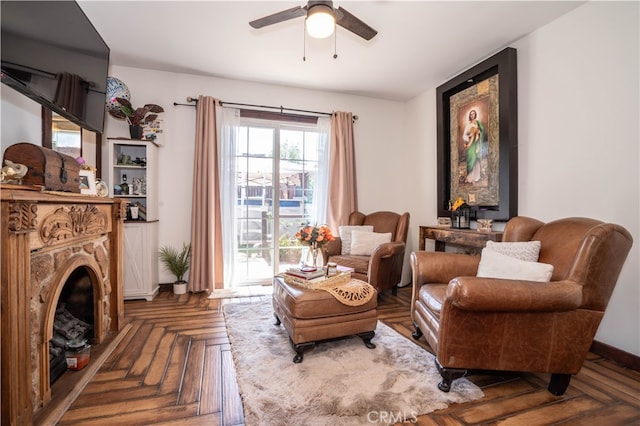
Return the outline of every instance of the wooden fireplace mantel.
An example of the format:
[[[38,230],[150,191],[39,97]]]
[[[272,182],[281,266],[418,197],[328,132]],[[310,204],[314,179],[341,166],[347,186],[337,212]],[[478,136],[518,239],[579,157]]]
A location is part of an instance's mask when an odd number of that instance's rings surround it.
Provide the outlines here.
[[[6,425],[33,424],[36,413],[51,400],[51,388],[49,384],[48,335],[52,332],[45,330],[54,314],[56,301],[61,289],[56,279],[65,277],[65,269],[86,265],[96,277],[94,300],[95,311],[99,316],[100,329],[95,331],[97,343],[106,340],[108,335],[115,334],[124,326],[124,310],[122,277],[124,220],[126,216],[126,204],[116,199],[65,193],[44,192],[35,187],[0,184],[1,279],[0,298],[1,311],[0,324],[0,345],[1,423]],[[32,265],[33,260],[51,258],[49,265]],[[48,271],[49,276],[41,277],[42,271]]]

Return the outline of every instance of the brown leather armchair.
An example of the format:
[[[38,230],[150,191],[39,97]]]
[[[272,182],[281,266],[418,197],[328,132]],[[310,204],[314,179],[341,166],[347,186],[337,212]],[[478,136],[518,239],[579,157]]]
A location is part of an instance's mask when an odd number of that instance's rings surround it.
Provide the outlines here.
[[[578,373],[584,362],[632,243],[632,237],[624,227],[585,218],[568,218],[546,223],[526,217],[516,217],[507,222],[502,241],[541,241],[539,261],[555,266],[550,283],[475,277],[481,257],[445,252],[412,252],[410,261],[413,273],[412,317],[416,330],[412,336],[418,340],[423,334],[436,355],[436,364],[442,377],[439,389],[448,393],[452,381],[474,370],[513,371],[551,373],[549,391],[555,395],[562,395],[568,386],[572,375]]]
[[[353,268],[352,277],[369,283],[377,290],[378,294],[387,289],[392,288],[392,293],[397,295],[397,285],[401,282],[406,240],[408,231],[410,215],[406,212],[401,215],[393,212],[385,211],[379,211],[368,215],[358,212],[352,212],[349,217],[348,225],[372,225],[375,233],[392,233],[391,242],[382,244],[375,249],[370,256],[360,255],[342,255],[342,242],[339,237],[327,244],[323,255],[327,262],[334,262],[339,265]]]

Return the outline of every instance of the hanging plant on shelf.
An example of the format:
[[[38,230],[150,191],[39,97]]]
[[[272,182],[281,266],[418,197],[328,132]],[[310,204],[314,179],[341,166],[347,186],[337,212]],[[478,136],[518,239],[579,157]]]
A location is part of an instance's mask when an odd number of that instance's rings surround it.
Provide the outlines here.
[[[160,113],[164,112],[164,109],[160,106],[156,104],[146,104],[142,107],[139,107],[134,110],[130,101],[124,98],[117,97],[116,99],[119,105],[119,109],[109,109],[108,111],[111,116],[117,119],[122,119],[126,120],[130,127],[131,139],[142,139],[142,125],[155,121]]]

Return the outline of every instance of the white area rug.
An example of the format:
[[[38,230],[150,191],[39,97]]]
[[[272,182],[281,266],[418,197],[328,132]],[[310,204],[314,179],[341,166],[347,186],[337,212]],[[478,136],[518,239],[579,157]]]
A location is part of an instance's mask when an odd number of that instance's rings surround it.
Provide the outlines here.
[[[257,286],[243,287],[238,288],[224,289],[217,289],[210,293],[208,297],[210,299],[223,299],[232,298],[255,297],[271,295],[272,293],[272,286],[261,286]]]
[[[247,426],[270,425],[365,425],[394,423],[402,420],[415,421],[416,416],[447,407],[450,403],[459,403],[481,398],[484,394],[477,386],[465,379],[455,380],[450,393],[442,393],[437,387],[440,377],[434,364],[433,355],[379,321],[373,341],[377,346],[374,350],[366,348],[361,338],[356,337],[323,343],[305,353],[303,362],[298,364],[291,362],[295,353],[290,344],[284,326],[275,326],[271,300],[255,303],[230,303],[223,307]]]

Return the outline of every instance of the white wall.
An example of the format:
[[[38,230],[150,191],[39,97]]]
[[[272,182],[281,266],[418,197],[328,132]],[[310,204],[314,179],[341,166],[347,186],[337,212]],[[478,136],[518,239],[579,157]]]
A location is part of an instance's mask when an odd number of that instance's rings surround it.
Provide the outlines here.
[[[518,58],[519,180],[519,214],[547,221],[568,216],[583,216],[620,224],[628,229],[634,237],[634,245],[625,265],[596,338],[600,341],[640,356],[640,283],[639,258],[640,235],[639,118],[639,4],[635,2],[590,2],[511,45],[517,49]],[[416,178],[420,181],[414,187],[426,195],[420,203],[414,199],[415,225],[433,223],[436,215],[435,176],[430,169],[436,166],[428,156],[436,153],[435,90],[430,90],[408,103],[410,122],[408,133],[414,141]]]
[[[404,117],[405,107],[404,103],[385,101],[362,97],[223,79],[162,72],[119,66],[112,66],[109,74],[121,80],[129,87],[134,107],[149,103],[155,103],[164,107],[165,113],[161,114],[166,124],[166,133],[163,137],[164,145],[159,151],[160,179],[160,206],[159,211],[160,225],[159,244],[178,246],[190,239],[191,192],[193,155],[195,132],[195,107],[173,106],[173,102],[186,103],[186,96],[209,95],[228,102],[278,106],[325,112],[340,111],[350,111],[359,117],[354,126],[356,143],[357,173],[360,209],[365,212],[380,210],[409,211],[410,201],[405,195],[406,181],[406,161],[411,155],[405,135]],[[104,133],[106,137],[128,136],[128,129],[125,122],[108,116]],[[172,282],[172,276],[160,268],[160,282]]]
[[[0,145],[3,153],[6,148],[10,145],[21,142],[28,142],[40,145],[42,140],[41,129],[41,105],[6,85],[0,84],[1,134]]]
[[[529,37],[514,44],[519,53],[519,134],[520,208],[522,213],[545,220],[572,215],[592,217],[623,225],[632,233],[635,243],[624,267],[596,339],[635,354],[640,354],[640,293],[639,289],[640,201],[638,162],[640,158],[638,128],[640,114],[639,101],[639,4],[635,2],[618,3],[596,2],[587,4]]]

